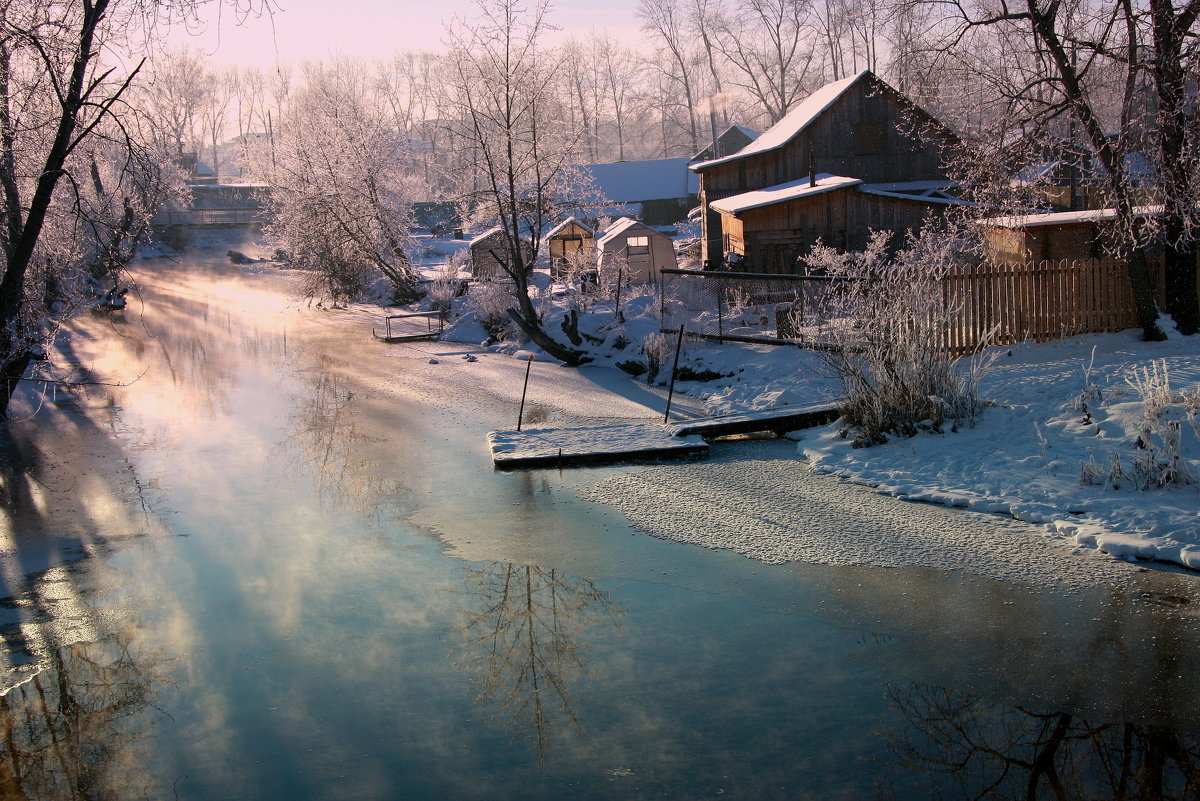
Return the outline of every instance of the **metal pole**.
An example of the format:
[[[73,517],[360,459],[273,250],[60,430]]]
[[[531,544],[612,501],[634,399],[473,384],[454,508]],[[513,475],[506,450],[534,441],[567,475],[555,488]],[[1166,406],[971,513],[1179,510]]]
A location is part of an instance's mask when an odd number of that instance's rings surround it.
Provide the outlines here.
[[[521,431],[522,425],[523,409],[525,404],[526,394],[531,366],[535,356],[531,353],[527,360],[527,366],[518,417],[517,432]]]
[[[684,333],[684,326],[681,324],[678,337],[676,350],[672,367],[671,378],[666,408],[664,415],[664,424],[669,421],[669,416],[673,395],[674,386],[676,378],[677,369]]]
[[[614,319],[618,322],[623,322],[623,318],[621,316],[620,307],[621,293],[623,274],[623,265],[618,264],[618,271],[616,293],[615,302]]]

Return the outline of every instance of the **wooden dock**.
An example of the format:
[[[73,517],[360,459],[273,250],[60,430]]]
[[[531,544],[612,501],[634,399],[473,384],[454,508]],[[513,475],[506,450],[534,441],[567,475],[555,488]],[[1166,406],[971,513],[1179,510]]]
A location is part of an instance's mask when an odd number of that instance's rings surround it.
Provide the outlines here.
[[[836,408],[826,404],[801,407],[789,407],[724,416],[666,423],[636,423],[574,428],[509,430],[489,432],[488,441],[494,466],[503,469],[541,467],[594,465],[622,462],[704,458],[710,450],[706,439],[735,434],[766,432],[782,433],[824,424],[835,420],[838,415]]]

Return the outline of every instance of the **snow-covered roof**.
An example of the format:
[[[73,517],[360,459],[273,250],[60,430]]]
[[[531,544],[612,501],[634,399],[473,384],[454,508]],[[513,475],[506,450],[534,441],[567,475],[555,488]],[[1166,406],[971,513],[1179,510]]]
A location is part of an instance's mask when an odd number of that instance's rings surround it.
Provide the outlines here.
[[[489,238],[498,233],[502,230],[500,226],[496,226],[475,237],[469,241],[468,246],[473,246]]]
[[[645,231],[660,236],[664,235],[647,226],[635,219],[628,217],[622,217],[610,225],[596,241],[596,246],[602,248],[604,245],[620,236],[631,228],[636,227]]]
[[[573,224],[583,229],[594,236],[595,232],[592,228],[575,217],[570,216],[548,231],[545,238],[549,239],[569,226]]]
[[[865,70],[853,76],[824,86],[814,92],[751,143],[733,155],[691,165],[691,170],[697,170],[725,163],[752,155],[771,151],[782,147],[805,129],[847,91],[851,87],[870,72]]]
[[[1005,228],[1024,228],[1104,222],[1110,222],[1116,219],[1116,209],[1100,209],[1064,212],[1000,216],[976,220],[977,225]],[[1133,212],[1136,217],[1158,216],[1164,210],[1161,205],[1134,207]]]
[[[945,191],[957,185],[953,181],[925,181],[863,184],[858,191],[868,194],[907,200],[946,205],[976,205],[970,202],[946,193]]]
[[[590,172],[597,186],[608,200],[617,203],[680,198],[699,193],[698,176],[688,170],[688,158],[669,158],[652,160],[619,162],[581,165],[580,169]]]
[[[710,206],[718,211],[735,214],[800,198],[846,188],[862,184],[861,179],[833,175],[826,173],[818,173],[816,184],[811,184],[809,177],[743,193],[711,202]]]

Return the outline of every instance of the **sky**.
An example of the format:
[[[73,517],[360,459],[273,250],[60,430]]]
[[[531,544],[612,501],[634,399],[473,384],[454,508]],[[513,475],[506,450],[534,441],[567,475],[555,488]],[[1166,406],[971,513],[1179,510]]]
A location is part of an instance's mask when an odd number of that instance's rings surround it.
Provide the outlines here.
[[[414,1],[362,0],[278,0],[278,10],[272,15],[249,19],[239,26],[227,8],[218,24],[215,4],[209,7],[206,30],[190,35],[177,28],[170,36],[171,45],[197,47],[218,62],[269,66],[277,61],[298,62],[307,59],[325,60],[337,56],[351,56],[369,59],[388,59],[393,53],[408,50],[441,51],[447,24],[455,15],[471,17],[474,6],[471,0]],[[587,0],[560,0],[552,5],[550,21],[561,30],[548,41],[552,43],[574,36],[585,36],[591,29],[607,29],[626,42],[635,43],[641,38],[634,15],[638,0],[618,0],[603,4]]]

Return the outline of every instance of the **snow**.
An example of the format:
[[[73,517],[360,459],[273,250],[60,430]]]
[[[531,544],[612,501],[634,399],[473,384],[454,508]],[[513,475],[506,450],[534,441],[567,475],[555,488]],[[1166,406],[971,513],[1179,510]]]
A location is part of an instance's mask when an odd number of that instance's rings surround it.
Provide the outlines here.
[[[799,453],[817,470],[871,486],[884,495],[1004,515],[1040,526],[1049,538],[1072,550],[1102,552],[1121,559],[1157,560],[1200,569],[1200,490],[1196,484],[1174,487],[1140,486],[1133,479],[1108,480],[1117,458],[1127,471],[1140,453],[1135,441],[1146,408],[1126,379],[1153,362],[1165,365],[1174,391],[1200,386],[1200,340],[1175,336],[1166,343],[1143,343],[1132,330],[1121,334],[1083,336],[1052,343],[1007,348],[981,388],[993,405],[974,428],[943,434],[924,433],[866,449],[853,449],[834,423],[799,445]],[[1181,449],[1191,474],[1200,481],[1200,441],[1185,422]],[[1094,398],[1083,412],[1077,403],[1085,390],[1084,372],[1095,351],[1091,377]]]
[[[713,547],[729,547],[768,561],[817,558],[839,562],[977,567],[981,560],[993,565],[988,574],[1008,579],[1020,574],[1031,580],[1067,569],[1044,554],[1057,553],[1072,564],[1153,559],[1200,570],[1200,484],[1160,487],[1128,478],[1143,450],[1136,445],[1146,406],[1129,382],[1137,370],[1164,369],[1176,399],[1164,407],[1165,418],[1180,422],[1182,464],[1200,483],[1200,441],[1186,415],[1183,392],[1200,392],[1200,337],[1182,337],[1170,330],[1168,342],[1142,343],[1138,330],[998,348],[998,360],[980,384],[988,406],[975,428],[917,435],[855,450],[837,423],[803,431],[800,442],[780,464],[759,464],[760,456],[726,461],[731,444],[717,445],[709,462],[642,469],[668,471],[675,485],[724,480],[718,496],[743,505],[727,519],[699,521],[707,512],[678,514],[670,524],[660,496],[654,508],[650,489],[636,490],[638,478],[618,479],[595,488],[594,498],[617,506],[636,525],[663,536]],[[884,542],[847,549],[802,547],[794,540],[810,527],[802,527],[783,537],[792,513],[773,518],[780,528],[737,530],[765,504],[772,504],[813,471],[872,488],[889,507],[880,513],[886,524],[927,514],[913,510],[933,505],[994,520],[999,534],[963,543],[948,523],[936,537],[920,532],[888,549],[889,531],[875,532]],[[691,416],[724,415],[834,401],[840,390],[818,354],[790,346],[690,343],[685,342],[679,365],[720,375],[711,381],[677,381],[673,411],[688,408]],[[597,300],[578,320],[595,362],[577,372],[595,382],[597,391],[647,405],[646,418],[661,414],[669,361],[652,384],[609,368],[647,360],[641,345],[658,332],[658,300],[653,287],[630,287],[622,302],[623,321],[614,320],[610,302]],[[447,338],[480,344],[488,336],[468,314],[448,328]],[[490,350],[511,354],[520,348],[536,353],[535,373],[549,357],[525,343],[490,343]],[[1041,560],[1027,575],[1009,564],[1013,559]],[[558,331],[561,307],[546,319],[547,330]],[[1091,362],[1090,385],[1084,374]]]
[[[580,165],[580,169],[588,171],[592,176],[597,186],[608,200],[615,203],[629,203],[653,200],[681,198],[698,193],[698,176],[688,170],[688,158],[675,158]]]
[[[863,71],[851,77],[825,85],[810,95],[775,124],[761,134],[758,138],[736,153],[729,156],[692,165],[691,169],[699,170],[783,147],[830,107],[849,88],[869,72]]]
[[[676,436],[673,429],[660,425],[647,423],[563,428],[540,428],[489,432],[488,441],[494,463],[498,467],[562,463],[597,463],[635,457],[677,455],[681,457],[700,455],[707,452],[708,446],[699,435]]]
[[[1140,451],[1135,442],[1146,409],[1128,379],[1155,364],[1164,368],[1177,401],[1185,390],[1200,392],[1200,337],[1181,337],[1172,331],[1168,342],[1142,343],[1138,330],[999,348],[997,360],[981,384],[989,405],[975,428],[918,435],[867,448],[853,449],[839,422],[796,433],[795,465],[748,464],[736,459],[722,465],[725,445],[718,445],[707,464],[653,467],[664,476],[617,477],[595,488],[590,497],[615,505],[640,527],[671,539],[734,549],[771,562],[813,558],[838,563],[907,564],[974,569],[986,560],[990,576],[1036,580],[1068,569],[1046,553],[1077,561],[1091,555],[1079,569],[1095,570],[1095,559],[1151,560],[1200,569],[1200,483],[1174,487],[1141,486],[1131,479],[1105,480],[1117,458],[1128,473]],[[879,495],[982,515],[997,521],[999,534],[965,542],[945,531],[938,538],[917,532],[903,543],[885,541],[868,546],[818,548],[795,541],[812,527],[794,521],[814,512],[806,503],[793,515],[771,494],[774,484],[796,484],[798,474],[811,470],[872,488]],[[817,354],[797,348],[731,344],[685,343],[681,364],[724,374],[711,382],[676,382],[676,397],[685,392],[703,404],[696,414],[715,415],[811,404],[836,398],[839,388]],[[724,482],[720,498],[744,498],[731,519],[704,520],[707,507],[669,524],[660,498],[652,503],[651,487],[670,473],[671,483]],[[1166,416],[1182,421],[1182,452],[1187,470],[1200,482],[1200,442],[1177,402],[1168,405]],[[745,528],[747,509],[767,507],[778,526]],[[634,332],[653,328],[647,319],[630,318],[618,329],[636,342]],[[898,511],[880,512],[892,526],[894,517],[916,520],[918,507],[901,505]],[[597,349],[597,364],[611,364],[634,349],[606,352],[607,344]],[[1079,405],[1089,363],[1092,398],[1084,414]],[[1039,560],[1038,565],[1012,566],[1010,561]],[[1006,525],[1035,536],[1015,536]],[[747,471],[762,474],[746,483]],[[797,525],[790,537],[779,533]]]
[[[713,201],[710,206],[719,211],[735,214],[804,197],[842,189],[862,184],[860,179],[833,175],[826,173],[818,173],[816,183],[811,183],[809,177],[739,194]]]
[[[1044,226],[1102,222],[1110,222],[1116,219],[1116,210],[1111,208],[1068,212],[1042,213],[994,217],[976,220],[976,224],[987,227],[1022,228]],[[1143,206],[1132,209],[1135,217],[1156,216],[1162,213],[1162,206]]]

